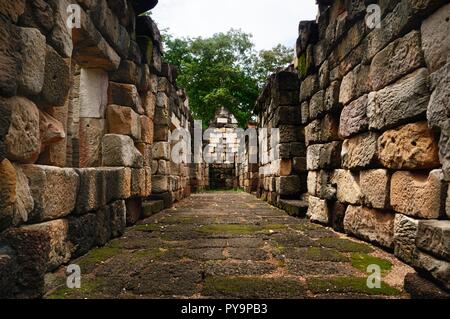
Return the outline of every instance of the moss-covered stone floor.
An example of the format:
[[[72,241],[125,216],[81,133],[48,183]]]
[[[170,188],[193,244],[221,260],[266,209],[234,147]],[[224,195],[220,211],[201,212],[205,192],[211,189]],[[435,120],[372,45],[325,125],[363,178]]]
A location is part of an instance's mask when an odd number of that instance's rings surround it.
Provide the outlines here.
[[[385,251],[365,243],[346,237],[327,228],[294,218],[249,194],[238,192],[209,192],[195,195],[176,204],[174,208],[166,210],[143,221],[136,226],[128,229],[123,237],[112,241],[104,247],[96,249],[71,263],[80,265],[82,274],[80,289],[67,289],[65,267],[52,274],[47,275],[47,298],[253,298],[408,298],[403,289],[403,281],[405,274],[413,271]],[[376,264],[381,267],[383,280],[381,288],[367,288],[367,265]]]

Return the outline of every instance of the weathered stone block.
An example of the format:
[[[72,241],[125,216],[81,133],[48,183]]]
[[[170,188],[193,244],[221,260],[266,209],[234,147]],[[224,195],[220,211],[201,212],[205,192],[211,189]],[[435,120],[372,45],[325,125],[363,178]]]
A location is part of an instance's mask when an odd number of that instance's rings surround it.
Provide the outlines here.
[[[95,168],[85,168],[83,169],[76,169],[77,174],[79,175],[80,183],[79,191],[77,196],[76,209],[76,213],[82,214],[96,210],[102,207],[107,204],[106,200],[107,186],[104,182],[103,175],[105,171]]]
[[[340,82],[338,81],[333,81],[330,86],[326,89],[324,99],[324,110],[326,111],[330,111],[336,109],[338,109],[340,105],[339,102],[340,86]]]
[[[444,190],[443,179],[443,175],[441,170],[433,170],[429,175],[421,173],[415,173],[403,171],[399,171],[393,174],[391,181],[391,204],[394,210],[409,216],[428,219],[436,219],[440,217],[443,212],[443,194]]]
[[[446,181],[450,181],[450,120],[446,120],[448,121],[444,122],[439,143],[439,154],[440,160],[443,166],[442,167],[444,174],[444,178]]]
[[[428,122],[430,127],[438,130],[444,127],[445,122],[450,118],[450,109],[448,106],[448,102],[450,99],[450,90],[447,88],[450,87],[450,59],[448,63],[435,72],[430,75],[431,85],[433,91],[431,95],[429,105],[428,103],[427,116]]]
[[[307,150],[307,170],[331,169],[340,167],[341,157],[340,158],[342,143],[336,141],[326,144],[318,144],[309,146]]]
[[[82,216],[72,217],[68,219],[68,238],[71,243],[74,247],[74,250],[72,254],[72,258],[76,258],[85,254],[96,244],[97,236],[97,219],[96,214],[92,213]]]
[[[143,107],[145,111],[145,114],[151,119],[155,118],[154,117],[156,105],[156,96],[155,94],[151,92],[147,92],[142,101],[143,103]]]
[[[416,31],[413,31],[405,36],[391,43],[384,49],[377,54],[372,61],[369,74],[372,85],[372,90],[377,91],[381,89],[418,68],[424,65],[424,60],[421,48],[420,32]]]
[[[23,165],[22,168],[29,181],[29,185],[34,202],[34,208],[28,219],[32,222],[48,221],[66,216],[74,210],[79,186],[79,177],[75,170],[68,168],[60,168],[47,166],[33,165]]]
[[[0,93],[3,95],[8,97],[16,95],[17,91],[17,75],[20,69],[20,56],[19,51],[20,47],[20,43],[15,35],[19,32],[17,27],[14,25],[6,18],[2,15],[0,18],[0,57],[1,55],[0,64]]]
[[[415,272],[409,273],[405,276],[404,285],[405,291],[410,294],[411,298],[416,300],[445,299],[450,299],[450,293],[447,292],[424,276],[422,276]]]
[[[111,212],[109,206],[106,206],[96,212],[96,230],[97,228],[96,234],[95,245],[98,246],[104,246],[111,238]]]
[[[112,238],[120,237],[124,233],[126,225],[126,205],[124,200],[119,200],[121,201],[116,201],[109,205],[109,207],[111,215],[111,234]]]
[[[21,66],[21,70],[18,74],[17,80],[19,88],[19,92],[25,95],[38,95],[41,91],[44,83],[46,48],[46,38],[37,29],[31,28],[19,28],[19,36],[21,43],[21,48],[20,52],[22,64]]]
[[[140,115],[140,121],[141,135],[140,142],[151,144],[153,143],[154,129],[154,125],[152,120],[148,117],[144,115]]]
[[[422,47],[429,70],[433,72],[437,70],[447,62],[447,57],[450,50],[450,27],[449,23],[450,15],[450,4],[447,4],[439,9],[432,15],[423,21],[421,28],[422,38]]]
[[[108,100],[107,92],[108,88],[108,75],[104,70],[98,69],[88,69],[82,68],[80,75],[79,104],[80,102],[80,118],[105,118],[105,111]]]
[[[445,261],[450,261],[450,220],[431,220],[429,221],[420,221],[418,226],[418,230],[416,242],[417,247],[426,252],[437,257],[437,258],[447,260]]]
[[[167,142],[158,142],[153,144],[153,148],[152,153],[153,159],[159,159],[170,160],[170,144]]]
[[[360,169],[364,168],[369,167],[376,163],[377,159],[377,141],[379,134],[371,132],[359,135],[355,137],[344,141],[342,147],[342,151],[341,155],[342,159],[342,167],[348,169]]]
[[[388,171],[384,169],[376,169],[372,170],[366,170],[360,172],[360,185],[363,196],[364,204],[370,207],[378,209],[383,209],[388,208],[390,199],[390,175]]]
[[[416,117],[426,112],[430,94],[428,87],[428,72],[426,68],[422,68],[405,77],[393,84],[377,92],[371,92],[369,95],[368,108],[369,128],[379,130],[389,129],[408,120]]]
[[[387,248],[393,248],[394,239],[394,221],[395,215],[389,212],[382,211],[359,206],[348,206],[344,220],[344,228],[346,232],[364,240],[376,243]]]
[[[106,112],[106,120],[107,124],[108,132],[112,134],[117,134],[128,135],[138,142],[141,138],[141,122],[139,116],[132,108],[116,105],[108,105]]]
[[[448,218],[450,218],[450,188],[449,186],[448,191],[446,202],[446,213]]]
[[[339,135],[344,138],[348,138],[356,134],[363,132],[367,130],[369,124],[367,116],[367,110],[368,96],[364,94],[363,96],[345,106],[341,113],[339,128]]]
[[[421,251],[416,249],[414,254],[413,265],[418,268],[424,270],[438,281],[448,290],[450,290],[450,263],[447,261],[440,260]]]
[[[70,59],[64,59],[51,47],[47,45],[45,61],[45,72],[44,81],[41,94],[48,106],[62,106],[65,104],[70,88],[70,80],[71,76],[70,71]]]
[[[290,196],[295,195],[300,193],[302,189],[302,183],[301,179],[298,175],[295,175],[291,176],[282,176],[276,179],[276,189],[281,196]]]
[[[20,0],[16,1],[6,1],[1,3],[0,6],[0,13],[4,15],[16,23],[17,22],[19,17],[24,13],[26,1],[24,0]]]
[[[70,15],[71,13],[68,7],[71,2],[64,0],[49,0],[47,1],[53,9],[54,17],[54,26],[50,35],[50,42],[57,50],[59,54],[66,58],[70,58],[72,56],[73,46],[72,37],[72,33],[67,22],[70,20]]]
[[[309,102],[309,119],[315,119],[320,115],[326,112],[325,103],[325,91],[322,90],[314,94]]]
[[[8,133],[4,136],[5,156],[11,160],[23,163],[34,163],[38,158],[41,148],[39,120],[39,111],[36,105],[32,102],[25,98],[19,97],[15,97],[7,99],[0,99],[0,107],[9,118],[9,120],[4,118],[5,122],[1,125],[8,125],[8,127],[2,127],[2,130]]]
[[[363,196],[359,182],[359,175],[350,171],[346,170],[338,169],[333,172],[331,179],[331,183],[336,186],[336,196],[338,200],[342,203],[356,205],[362,204]]]
[[[170,190],[169,180],[169,176],[163,175],[153,175],[152,178],[152,193],[159,194],[164,193]]]
[[[417,122],[419,123],[409,124],[396,129],[385,132],[378,140],[379,159],[383,166],[393,169],[430,169],[440,167],[439,156],[439,148],[433,133],[428,128],[427,122]]]
[[[133,167],[139,168],[143,166],[143,159],[142,155],[134,146],[133,140],[129,137],[124,135],[108,134],[103,137],[102,144],[102,165],[114,167],[118,166]]]
[[[362,96],[370,91],[369,66],[363,65],[359,65],[343,77],[340,88],[339,102],[345,105],[351,101]]]
[[[396,257],[409,264],[411,264],[413,260],[413,254],[416,247],[416,240],[418,228],[419,221],[406,216],[401,214],[396,214],[394,224],[394,252]]]
[[[338,132],[339,126],[337,119],[330,114],[326,114],[324,118],[312,121],[309,125],[305,127],[305,140],[307,145],[318,143],[325,143],[330,142],[335,140],[339,140],[339,136]]]
[[[120,63],[119,68],[115,71],[116,72],[110,73],[110,80],[114,81],[115,82],[131,84],[138,86],[140,82],[140,71],[137,65],[133,62],[129,60],[126,60],[122,59]]]
[[[103,135],[105,134],[105,119],[89,118],[80,118],[79,131],[79,159],[80,167],[97,167],[101,166],[102,142]]]
[[[126,224],[127,226],[131,226],[135,224],[141,219],[142,211],[142,200],[138,198],[134,199],[129,199],[125,201],[126,207]]]
[[[16,226],[20,225],[28,221],[29,214],[33,211],[34,207],[34,200],[31,193],[27,176],[24,173],[20,165],[14,164],[15,171],[16,175],[16,199],[14,205],[14,211],[12,222],[13,225]]]
[[[16,173],[14,166],[11,164],[9,160],[5,159],[0,162],[0,181],[1,179],[0,188],[0,231],[6,228],[12,224],[14,215],[13,206],[16,201],[17,196],[16,189],[17,180]]]
[[[330,200],[334,198],[336,194],[336,189],[331,183],[331,175],[329,172],[321,170],[321,171],[308,171],[307,185],[308,193],[313,196],[321,198]]]
[[[39,110],[39,122],[40,132],[41,148],[41,152],[47,147],[51,145],[60,141],[64,140],[66,136],[65,131],[64,125],[59,121],[48,113]]]
[[[144,108],[143,110],[141,99],[135,85],[117,83],[113,82],[109,82],[108,93],[108,104],[114,104],[122,106],[127,106],[132,108],[136,113],[140,114],[144,114]]]
[[[145,169],[141,168],[143,169],[131,169],[131,196],[134,197],[143,197],[146,189],[146,173]]]
[[[328,224],[329,222],[329,211],[328,207],[327,202],[326,200],[321,200],[320,198],[312,197],[314,196],[309,196],[309,205],[307,215],[307,217],[309,217],[311,221],[316,222],[323,224]]]
[[[317,91],[319,87],[319,84],[317,75],[310,75],[302,81],[300,89],[300,101],[304,101],[308,99],[314,95]]]

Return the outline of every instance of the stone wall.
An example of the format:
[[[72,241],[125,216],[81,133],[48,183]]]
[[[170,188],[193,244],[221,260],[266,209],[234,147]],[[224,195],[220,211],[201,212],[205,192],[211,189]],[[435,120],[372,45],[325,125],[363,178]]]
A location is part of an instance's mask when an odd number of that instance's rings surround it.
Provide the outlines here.
[[[304,125],[300,120],[299,96],[300,84],[297,72],[291,66],[272,75],[256,103],[255,112],[258,116],[259,160],[259,182],[258,195],[275,205],[283,205],[290,200],[299,201],[306,192],[306,154]],[[272,131],[275,127],[278,131]]]
[[[445,201],[448,197],[449,165],[449,98],[450,44],[449,31],[450,5],[443,1],[425,1],[403,0],[398,2],[372,1],[381,8],[382,19],[379,28],[370,28],[366,23],[366,7],[363,1],[320,1],[320,11],[317,21],[300,22],[296,64],[302,81],[300,88],[301,121],[306,124],[305,136],[307,156],[309,206],[308,215],[311,220],[331,226],[335,229],[371,242],[395,253],[398,258],[430,276],[444,288],[450,289],[450,226],[448,204],[446,210]]]
[[[44,274],[89,251],[92,247],[104,245],[110,239],[121,235],[126,227],[155,212],[153,199],[163,200],[166,207],[190,193],[190,177],[203,173],[185,164],[176,164],[171,161],[172,131],[176,128],[191,128],[192,122],[187,99],[183,91],[176,87],[176,70],[161,61],[162,46],[159,32],[151,17],[139,15],[155,6],[157,1],[100,0],[96,1],[53,0],[3,1],[0,5],[0,297],[38,297],[43,293]],[[66,23],[68,19],[67,5],[78,3],[81,7],[80,27],[69,29]]]

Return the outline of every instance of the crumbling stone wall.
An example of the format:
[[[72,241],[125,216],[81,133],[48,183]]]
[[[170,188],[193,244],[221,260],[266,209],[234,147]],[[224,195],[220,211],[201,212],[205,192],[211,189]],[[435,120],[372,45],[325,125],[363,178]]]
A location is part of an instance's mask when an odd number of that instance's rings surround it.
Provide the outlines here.
[[[161,62],[162,46],[159,32],[151,17],[139,15],[154,7],[157,1],[100,0],[96,1],[54,0],[4,1],[0,4],[0,297],[37,297],[42,294],[45,274],[96,246],[102,246],[110,239],[121,235],[126,227],[155,212],[154,199],[163,199],[166,207],[190,193],[190,176],[196,174],[196,168],[191,169],[186,163],[176,164],[171,161],[171,132],[178,127],[190,129],[192,122],[187,97],[176,85],[176,72],[168,65]],[[69,4],[81,4],[81,26],[70,29],[67,25]]]
[[[320,9],[317,21],[300,22],[296,64],[301,80],[300,92],[301,122],[305,124],[305,140],[307,147],[307,158],[309,205],[308,215],[310,219],[391,250],[399,258],[435,280],[441,287],[450,289],[450,220],[448,190],[449,172],[449,98],[450,6],[447,1],[368,1],[378,5],[381,10],[381,21],[379,27],[371,28],[366,23],[367,9],[364,1],[318,1]]]

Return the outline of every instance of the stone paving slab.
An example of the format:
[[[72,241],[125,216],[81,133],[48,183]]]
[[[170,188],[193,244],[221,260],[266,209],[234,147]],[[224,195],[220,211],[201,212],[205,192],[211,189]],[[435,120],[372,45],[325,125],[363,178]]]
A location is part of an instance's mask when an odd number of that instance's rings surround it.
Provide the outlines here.
[[[247,193],[235,192],[210,192],[194,195],[128,229],[124,236],[90,252],[86,255],[70,263],[80,265],[82,273],[81,288],[73,290],[66,288],[65,268],[47,276],[47,298],[257,298],[337,298],[408,298],[402,287],[405,275],[413,270],[383,250],[335,232],[331,229],[292,217]],[[368,289],[366,267],[371,264],[378,264],[382,270],[383,281],[380,289]]]

